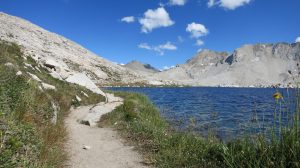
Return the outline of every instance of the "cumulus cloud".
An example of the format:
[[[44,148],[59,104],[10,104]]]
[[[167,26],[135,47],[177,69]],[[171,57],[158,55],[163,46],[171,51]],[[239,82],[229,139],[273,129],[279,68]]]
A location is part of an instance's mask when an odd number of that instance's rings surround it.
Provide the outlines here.
[[[148,33],[152,31],[154,29],[162,27],[167,27],[172,26],[175,22],[171,20],[171,19],[168,13],[165,9],[164,7],[160,7],[154,10],[150,9],[145,12],[143,18],[139,19],[139,22],[142,26],[141,31],[144,33]]]
[[[151,46],[146,43],[142,43],[137,46],[142,49],[151,50],[156,52],[160,55],[164,55],[164,52],[167,50],[171,51],[173,50],[177,50],[177,47],[170,42],[167,42],[167,43],[156,46]]]
[[[123,22],[130,23],[135,22],[135,17],[133,16],[126,16],[128,17],[124,17],[120,20]]]
[[[191,37],[195,38],[199,38],[199,37],[207,35],[209,32],[208,28],[207,30],[206,27],[204,25],[193,22],[193,23],[188,24],[186,30],[187,32],[191,33]]]
[[[199,39],[197,40],[195,45],[200,46],[204,45],[204,41],[203,41]]]
[[[189,24],[188,24],[186,28],[186,31],[190,33],[191,37],[191,38],[195,38],[196,40],[195,46],[196,44],[196,46],[200,46],[204,45],[204,41],[198,38],[208,35],[209,31],[203,24],[193,22]]]
[[[211,6],[217,5],[226,9],[233,10],[241,6],[243,6],[250,3],[252,1],[250,0],[208,0],[208,4],[207,2],[208,7],[213,7]]]
[[[169,0],[169,4],[172,5],[176,5],[181,6],[186,5],[184,4],[188,1],[186,0]]]
[[[251,0],[221,0],[221,2],[220,6],[224,8],[232,10],[236,9],[236,8],[247,4],[250,3]]]
[[[170,42],[168,42],[162,45],[159,45],[158,48],[164,50],[177,50],[177,47]]]
[[[296,43],[299,42],[300,42],[300,37],[297,37],[295,41]]]

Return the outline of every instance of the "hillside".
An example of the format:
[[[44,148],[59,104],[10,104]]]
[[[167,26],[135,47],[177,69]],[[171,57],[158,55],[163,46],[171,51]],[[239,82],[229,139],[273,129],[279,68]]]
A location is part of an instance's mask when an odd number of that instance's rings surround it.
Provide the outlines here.
[[[82,105],[86,105],[98,103],[105,100],[104,96],[94,93],[98,90],[93,91],[81,86],[56,79],[51,76],[48,69],[39,65],[36,61],[29,56],[23,54],[19,46],[13,43],[0,41],[0,159],[0,167],[62,167],[67,157],[63,147],[66,136],[66,131],[64,125],[64,118],[68,113],[71,106],[76,107]]]
[[[120,85],[124,84],[147,83],[144,79],[144,77],[131,70],[113,63],[93,53],[72,41],[54,33],[52,33],[46,30],[23,19],[5,14],[6,13],[0,13],[0,39],[20,45],[24,54],[32,56],[37,63],[46,67],[51,70],[50,74],[54,77],[61,80],[66,80],[69,78],[78,78],[78,76],[86,78],[85,75],[99,85]]]

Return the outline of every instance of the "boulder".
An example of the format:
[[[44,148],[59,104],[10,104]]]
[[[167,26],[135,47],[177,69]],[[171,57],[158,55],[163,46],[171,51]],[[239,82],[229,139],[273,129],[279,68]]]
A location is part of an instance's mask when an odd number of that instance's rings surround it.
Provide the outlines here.
[[[76,94],[76,99],[79,103],[80,102],[83,100],[78,96]]]
[[[18,76],[22,75],[22,73],[23,72],[19,71],[15,74]]]
[[[66,80],[68,82],[80,85],[85,87],[95,93],[105,96],[105,93],[97,87],[95,83],[89,78],[84,74],[82,73],[77,73],[75,74],[74,74],[68,77]]]
[[[46,83],[42,83],[42,87],[46,90],[56,90],[56,87],[52,85]]]
[[[31,77],[33,80],[40,82],[42,82],[37,76],[28,72],[27,72]]]

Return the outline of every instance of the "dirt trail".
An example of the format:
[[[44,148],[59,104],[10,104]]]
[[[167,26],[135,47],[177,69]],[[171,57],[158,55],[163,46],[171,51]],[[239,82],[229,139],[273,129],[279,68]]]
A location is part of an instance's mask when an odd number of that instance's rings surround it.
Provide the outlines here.
[[[125,146],[120,139],[115,131],[109,128],[98,128],[94,122],[96,117],[99,121],[100,116],[106,113],[110,112],[118,106],[122,104],[122,99],[115,97],[108,93],[108,102],[106,103],[99,104],[96,106],[85,106],[77,108],[72,110],[69,116],[67,117],[66,122],[67,129],[69,133],[69,139],[67,145],[67,150],[70,155],[70,159],[68,163],[67,162],[67,167],[74,168],[137,168],[144,167],[141,163],[142,159],[134,150],[133,152],[133,147]],[[91,126],[84,125],[79,123],[82,119],[91,122]]]

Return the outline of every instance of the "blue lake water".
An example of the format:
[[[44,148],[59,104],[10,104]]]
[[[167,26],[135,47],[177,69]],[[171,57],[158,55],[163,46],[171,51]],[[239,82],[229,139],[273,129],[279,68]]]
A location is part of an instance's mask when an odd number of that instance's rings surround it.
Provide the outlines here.
[[[109,90],[136,92],[147,95],[152,102],[159,108],[163,117],[169,121],[174,128],[181,130],[188,130],[196,132],[200,134],[206,135],[211,132],[223,139],[230,139],[239,136],[251,133],[266,132],[270,127],[274,126],[274,116],[275,113],[277,118],[282,118],[282,120],[275,122],[277,126],[281,123],[285,123],[289,120],[295,104],[294,99],[289,99],[289,97],[293,97],[295,93],[291,90],[283,89],[278,90],[283,94],[284,101],[275,102],[273,95],[276,91],[275,89],[267,88],[222,88],[202,87],[180,88],[142,88],[122,87],[120,88],[105,88]]]

